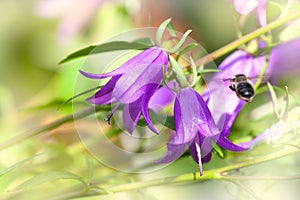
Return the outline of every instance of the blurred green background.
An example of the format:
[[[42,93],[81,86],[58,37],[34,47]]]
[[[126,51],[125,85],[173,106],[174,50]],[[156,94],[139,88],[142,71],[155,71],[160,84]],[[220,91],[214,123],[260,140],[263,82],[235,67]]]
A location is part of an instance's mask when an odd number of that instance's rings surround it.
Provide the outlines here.
[[[143,0],[105,1],[100,5],[92,7],[92,11],[87,9],[89,3],[94,0],[84,1],[77,0],[73,2],[62,0],[59,5],[55,0],[46,5],[50,15],[46,17],[41,15],[40,1],[32,0],[0,0],[0,70],[0,143],[5,145],[5,141],[31,131],[40,126],[71,113],[70,107],[66,106],[57,111],[58,104],[72,96],[74,84],[82,60],[59,65],[59,61],[71,52],[92,44],[98,44],[124,31],[147,26],[150,13],[152,20],[152,25],[157,26],[167,18],[172,17],[172,23],[176,31],[185,32],[188,28],[193,30],[192,37],[198,41],[210,52],[224,45],[237,38],[236,27],[237,16],[231,4],[227,0],[200,1],[188,0]],[[57,171],[71,172],[85,179],[93,177],[101,183],[119,184],[136,180],[142,180],[191,172],[198,168],[191,158],[185,158],[177,162],[173,166],[157,172],[141,175],[121,173],[103,165],[92,158],[82,145],[79,140],[73,123],[68,123],[59,128],[19,142],[0,151],[0,199],[66,199],[83,195],[76,178],[64,178],[67,180],[56,180],[54,176],[61,176]],[[263,181],[243,181],[243,186],[225,182],[213,181],[182,186],[165,186],[136,191],[98,197],[80,197],[84,199],[221,199],[255,199],[257,195],[265,199],[281,199],[288,196],[288,199],[297,199],[299,185],[299,181],[295,181],[290,184],[269,180]],[[246,174],[261,174],[265,170],[269,170],[269,174],[277,174],[289,169],[296,172],[300,162],[298,156],[294,155],[274,162],[258,165],[242,172]],[[70,26],[78,24],[83,15],[89,16],[87,21],[74,33],[63,37],[59,32],[59,28],[64,21],[71,22]],[[30,178],[43,173],[50,179],[42,184],[37,183],[33,188],[16,189],[17,186]],[[55,17],[55,9],[63,2],[67,2],[62,12]],[[272,120],[267,123],[261,122],[261,126],[255,129],[259,131],[271,125]],[[244,124],[244,118],[240,118],[236,129],[241,130]],[[207,168],[212,168],[217,161],[209,164]],[[30,158],[23,163],[19,161]],[[250,111],[255,106],[249,106]],[[245,135],[250,131],[245,130]]]

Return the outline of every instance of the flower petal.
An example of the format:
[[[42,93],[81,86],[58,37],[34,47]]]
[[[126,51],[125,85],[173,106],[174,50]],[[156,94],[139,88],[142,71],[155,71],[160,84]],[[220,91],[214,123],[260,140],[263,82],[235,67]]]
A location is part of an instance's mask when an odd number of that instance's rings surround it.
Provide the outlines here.
[[[268,64],[267,73],[270,73],[272,76],[272,80],[276,81],[280,77],[284,75],[297,75],[299,71],[300,61],[300,39],[295,39],[278,45],[271,50],[270,59]]]
[[[138,100],[132,103],[124,105],[123,114],[123,120],[125,129],[130,133],[134,133],[133,132],[139,119],[141,115],[141,99],[138,99]]]
[[[144,119],[147,125],[153,132],[158,134],[158,132],[154,126],[150,118],[148,109],[149,103],[149,101],[151,97],[155,92],[159,86],[158,84],[151,84],[147,85],[147,91],[143,97],[142,100],[141,108]]]
[[[192,156],[195,161],[195,162],[199,163],[198,154],[196,149],[196,145],[195,143],[197,142],[201,149],[201,162],[204,163],[209,162],[211,158],[212,153],[212,149],[213,149],[209,138],[204,138],[206,137],[201,136],[201,141],[199,141],[196,137],[193,143],[191,144],[189,148],[191,156]]]
[[[218,135],[220,132],[216,125],[209,109],[206,103],[200,95],[195,91],[194,90],[196,97],[197,95],[198,104],[200,107],[201,111],[199,117],[198,131],[201,135],[206,136],[211,136]]]
[[[198,126],[200,122],[200,118],[202,110],[200,105],[198,105],[198,99],[197,95],[200,95],[192,89],[190,88],[186,88],[181,90],[180,90],[176,97],[175,103],[174,106],[174,118],[176,130],[176,133],[172,139],[171,143],[174,144],[180,145],[181,144],[189,144],[192,142],[196,135],[198,131]]]
[[[266,15],[266,8],[268,0],[259,0],[258,5],[256,9],[257,10],[255,14],[258,21],[260,25],[261,26],[265,26],[267,24]]]
[[[120,76],[121,75],[113,77],[100,89],[100,90],[96,92],[96,94],[88,98],[87,101],[94,104],[109,104],[115,101],[115,100],[112,96],[113,88],[114,88],[117,81],[119,80]]]
[[[212,151],[211,151],[208,153],[203,157],[202,158],[202,163],[206,163],[210,161],[212,156]]]
[[[236,11],[243,15],[247,15],[248,14],[258,6],[258,1],[260,0],[235,0],[234,3],[234,4]]]
[[[135,56],[123,64],[118,68],[114,70],[111,72],[100,74],[93,74],[81,71],[82,70],[79,70],[81,74],[82,74],[87,77],[93,79],[101,79],[113,76],[125,74],[131,71],[137,67],[146,66],[147,66],[151,63],[155,62],[159,56],[164,51],[156,47],[152,47],[145,50]],[[166,59],[168,59],[167,56],[166,54]]]
[[[173,102],[174,102],[175,96],[175,94],[165,86],[164,86],[160,88],[154,93],[154,94],[151,98],[149,102],[149,108],[150,108],[155,111],[158,111],[169,105]],[[168,83],[168,86],[171,87],[172,83]]]
[[[189,145],[178,145],[169,143],[167,146],[168,149],[167,154],[160,160],[156,162],[161,164],[163,163],[167,163],[172,162],[178,159],[184,152],[188,146]]]
[[[248,150],[248,148],[241,146],[238,145],[233,143],[226,137],[222,137],[220,138],[215,142],[219,145],[219,146],[227,150],[238,152],[236,151],[243,151]]]
[[[160,84],[163,79],[163,65],[167,67],[167,56],[165,52],[161,51],[161,55],[152,63],[143,64],[133,70],[131,70],[124,74],[122,76],[117,83],[115,87],[113,92],[113,96],[120,102],[126,104],[133,102],[146,92],[144,86],[150,84]]]
[[[212,118],[208,109],[205,102],[197,92],[191,88],[185,88],[180,90],[176,97],[174,107],[174,119],[175,123],[176,131],[171,140],[168,144],[168,151],[165,157],[160,162],[164,161],[168,161],[170,162],[178,158],[183,154],[185,150],[194,140],[199,130],[201,130],[201,134],[206,135],[211,135],[212,133],[210,127]]]

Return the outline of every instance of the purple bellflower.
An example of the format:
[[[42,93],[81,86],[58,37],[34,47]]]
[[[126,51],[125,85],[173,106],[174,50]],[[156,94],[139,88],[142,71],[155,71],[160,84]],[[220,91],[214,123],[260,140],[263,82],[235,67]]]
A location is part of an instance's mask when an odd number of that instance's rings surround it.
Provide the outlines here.
[[[295,75],[299,74],[300,58],[300,39],[294,39],[283,43],[282,43],[272,48],[267,69],[267,73],[270,73],[272,80],[276,80],[280,78],[281,76],[286,75]]]
[[[266,8],[268,0],[230,0],[234,5],[236,11],[238,12],[242,15],[247,15],[251,12],[253,11],[256,18],[261,26],[265,26],[266,24]]]
[[[267,67],[266,74],[271,77],[271,80],[276,82],[281,76],[291,74],[299,72],[300,58],[299,59],[300,47],[300,39],[294,39],[278,45],[272,48]],[[231,90],[225,90],[226,104],[226,113],[225,118],[215,105],[221,104],[223,102],[218,98],[213,98],[216,96],[222,96],[222,90],[214,90],[218,85],[214,86],[214,79],[217,79],[218,74],[211,79],[208,88],[213,88],[211,97],[208,96],[209,91],[208,90],[204,92],[203,97],[207,103],[210,110],[219,128],[224,122],[225,129],[230,129],[237,115],[245,103],[236,97],[236,95]],[[233,53],[222,62],[218,69],[222,70],[220,76],[224,79],[232,77],[238,73],[244,74],[249,77],[258,76],[265,61],[265,56],[255,57],[252,56],[246,52],[240,50]],[[259,141],[265,136],[259,136],[252,141],[247,142],[237,145],[247,148],[251,148]],[[230,82],[223,82],[225,89],[229,87]],[[222,134],[220,138],[222,138]]]
[[[81,71],[80,72],[85,76],[92,79],[102,79],[110,77],[112,78],[94,95],[87,99],[88,102],[99,105],[109,104],[116,102],[118,103],[108,116],[107,120],[109,121],[113,114],[120,105],[124,103],[123,114],[123,119],[126,130],[131,133],[133,132],[141,115],[143,115],[146,123],[153,132],[158,133],[151,121],[148,111],[150,99],[159,88],[168,65],[168,53],[157,47],[152,47],[143,51],[129,60],[113,71],[102,74],[92,74]]]
[[[229,89],[230,82],[223,81],[222,79],[226,79],[234,77],[235,74],[244,74],[247,76],[254,76],[259,74],[264,63],[265,57],[258,57],[256,58],[243,51],[239,50],[228,57],[222,62],[219,68],[222,72],[214,75],[208,84],[206,91],[204,91],[203,98],[194,90],[190,88],[185,88],[179,91],[176,97],[174,107],[174,118],[176,130],[172,138],[168,144],[168,151],[164,158],[157,162],[162,163],[166,163],[171,162],[177,159],[183,154],[188,146],[190,150],[190,153],[199,166],[201,176],[203,174],[202,167],[202,163],[210,161],[212,153],[212,142],[227,150],[234,151],[244,151],[248,149],[242,146],[237,145],[231,142],[228,138],[230,133],[230,129],[236,117],[243,106],[245,102],[238,98],[234,92]],[[220,106],[224,106],[224,109],[220,109]]]
[[[179,158],[183,154],[187,147],[190,147],[190,152],[192,156],[199,165],[200,174],[203,174],[202,166],[202,162],[207,162],[211,159],[211,155],[212,147],[211,140],[222,147],[229,150],[236,151],[243,151],[248,149],[236,145],[229,140],[225,137],[219,139],[221,135],[228,135],[228,130],[219,130],[216,125],[213,118],[211,113],[206,103],[200,95],[196,91],[191,88],[185,88],[180,90],[176,97],[174,107],[174,118],[176,131],[171,140],[168,144],[168,151],[166,155],[159,163],[166,163],[171,162]]]

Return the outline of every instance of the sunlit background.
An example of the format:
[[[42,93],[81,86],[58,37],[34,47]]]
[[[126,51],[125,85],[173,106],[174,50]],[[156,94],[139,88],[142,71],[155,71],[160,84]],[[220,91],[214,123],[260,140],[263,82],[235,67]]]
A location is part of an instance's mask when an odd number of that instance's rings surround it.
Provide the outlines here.
[[[72,96],[81,61],[58,65],[59,61],[75,50],[94,44],[98,44],[123,32],[150,25],[156,27],[167,18],[171,17],[175,30],[182,32],[192,28],[191,37],[198,41],[209,53],[238,38],[237,27],[238,15],[228,0],[206,0],[140,0],[47,0],[0,0],[0,23],[0,145],[0,170],[9,170],[0,176],[0,199],[68,199],[74,197],[82,199],[147,199],[151,200],[192,199],[299,199],[300,180],[242,180],[237,183],[233,181],[207,181],[185,185],[167,186],[163,185],[146,189],[100,196],[80,197],[85,192],[79,190],[80,182],[69,178],[55,178],[59,172],[70,172],[86,179],[92,176],[100,183],[116,185],[137,180],[146,180],[177,175],[196,171],[197,166],[190,157],[186,157],[165,168],[151,173],[139,174],[129,174],[117,171],[102,164],[92,157],[80,142],[73,122],[66,123],[56,129],[23,139],[28,134],[45,124],[72,113],[70,104],[57,109],[61,103]],[[260,95],[257,101],[245,107],[233,128],[235,135],[256,133],[269,127],[276,121],[272,113],[272,105],[266,103],[271,97]],[[244,176],[291,175],[299,173],[298,167],[300,163],[299,152],[280,159],[249,167],[237,173]],[[280,78],[279,86],[289,85],[291,94],[300,95],[298,73],[292,76]],[[17,188],[20,184],[39,174],[51,177],[42,182],[37,181],[33,186]],[[211,169],[217,166],[224,166],[228,160],[215,157],[210,164],[204,165],[205,169]],[[11,146],[3,148],[5,142],[14,137],[18,138]],[[259,154],[264,147],[253,152],[253,156]],[[270,18],[278,12],[274,8]],[[254,120],[247,121],[251,113]],[[86,130],[90,129],[87,121]],[[263,118],[268,111],[267,118]],[[250,27],[248,31],[255,30]],[[250,25],[254,22],[250,20]]]

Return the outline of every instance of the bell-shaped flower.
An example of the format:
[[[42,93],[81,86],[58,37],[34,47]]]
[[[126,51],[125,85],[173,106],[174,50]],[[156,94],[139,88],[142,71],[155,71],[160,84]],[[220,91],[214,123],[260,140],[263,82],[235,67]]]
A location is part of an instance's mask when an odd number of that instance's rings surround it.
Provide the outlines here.
[[[203,99],[194,89],[190,88],[184,88],[178,92],[175,100],[174,109],[174,118],[175,126],[176,130],[171,140],[168,144],[168,151],[166,155],[159,163],[166,163],[171,162],[179,158],[183,154],[187,147],[190,147],[190,151],[193,158],[197,161],[199,165],[200,173],[202,176],[202,162],[208,162],[211,157],[212,145],[211,140],[225,149],[233,151],[242,151],[247,149],[236,145],[226,138],[225,137],[219,140],[220,135],[224,134],[227,135],[227,130],[222,130],[218,129],[215,123],[211,113],[206,103]]]
[[[234,5],[236,11],[243,15],[247,15],[252,11],[253,11],[258,21],[261,26],[265,26],[266,24],[266,8],[268,0],[230,0]]]
[[[157,131],[152,124],[148,111],[149,103],[150,99],[159,88],[162,81],[168,65],[168,54],[163,50],[158,47],[152,47],[143,51],[129,60],[113,71],[102,74],[92,74],[81,71],[80,72],[85,76],[92,79],[102,79],[110,77],[112,78],[93,96],[87,99],[88,102],[99,105],[109,104],[117,102],[116,106],[108,116],[109,121],[113,114],[120,104],[124,104],[123,113],[123,119],[125,128],[131,133],[133,132],[141,115],[143,115],[145,121],[150,129],[156,133]]]
[[[299,71],[300,61],[300,39],[294,39],[280,44],[272,48],[270,55],[269,62],[267,68],[268,73],[271,75],[272,80],[276,81],[278,79],[282,76],[287,75],[289,76],[294,75],[298,75],[300,70]]]
[[[234,92],[229,89],[230,81],[218,81],[221,79],[226,79],[234,77],[235,74],[244,74],[248,77],[256,77],[260,74],[265,62],[265,56],[254,57],[246,52],[239,50],[229,56],[220,64],[219,69],[221,72],[214,75],[210,81],[206,90],[203,95],[204,100],[206,101],[218,127],[226,130],[220,136],[218,144],[221,146],[221,142],[222,140],[226,141],[230,133],[230,129],[235,119],[245,103],[244,101],[240,100]],[[296,39],[278,45],[272,48],[266,72],[274,82],[283,75],[295,73],[299,70],[300,60],[298,55],[300,51],[300,39]],[[251,148],[257,141],[264,136],[258,136],[258,137],[250,141],[238,145],[244,148]],[[195,149],[190,149],[192,156],[197,153]],[[221,108],[217,105],[225,105],[225,108]],[[254,83],[256,79],[251,79],[252,83]],[[248,146],[244,144],[253,144]]]
[[[210,161],[212,149],[212,142],[227,150],[234,151],[243,151],[249,149],[232,143],[228,138],[230,133],[230,129],[235,119],[245,102],[237,97],[237,96],[229,87],[231,81],[223,81],[234,77],[237,74],[244,74],[247,76],[254,76],[259,75],[263,66],[265,61],[265,57],[254,57],[243,51],[237,51],[224,60],[218,68],[222,71],[213,76],[207,85],[207,89],[204,91],[203,98],[194,90],[190,88],[184,88],[177,94],[174,106],[174,118],[176,130],[172,139],[168,144],[168,151],[166,155],[159,163],[166,163],[171,162],[177,159],[183,154],[188,146],[190,150],[190,153],[194,159],[199,165],[200,172],[202,175],[202,163]]]

